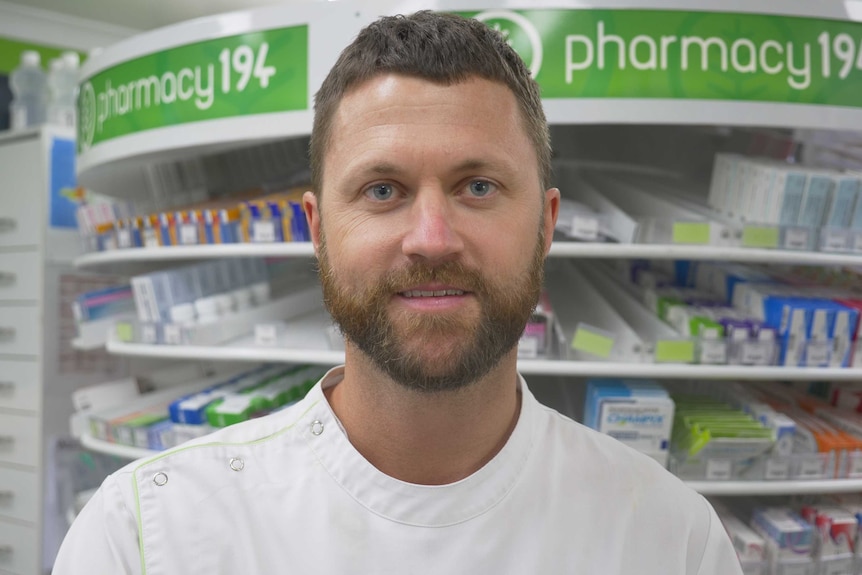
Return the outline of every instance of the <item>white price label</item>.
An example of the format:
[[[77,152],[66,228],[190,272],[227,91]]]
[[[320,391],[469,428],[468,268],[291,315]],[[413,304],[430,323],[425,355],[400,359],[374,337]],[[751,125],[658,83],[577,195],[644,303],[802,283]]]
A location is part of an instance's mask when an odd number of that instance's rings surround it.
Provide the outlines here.
[[[256,345],[267,346],[275,345],[277,343],[278,335],[278,326],[275,324],[255,324],[255,341]]]
[[[767,350],[769,346],[760,342],[746,341],[741,344],[741,356],[740,360],[743,365],[767,365],[769,361]]]
[[[155,229],[151,228],[145,228],[143,231],[143,241],[144,247],[150,248],[159,247],[160,243],[158,237],[158,233]]]
[[[572,220],[572,228],[571,235],[576,238],[584,240],[593,241],[598,240],[599,228],[598,220],[594,217],[575,215]]]
[[[261,220],[253,222],[253,242],[260,243],[271,243],[276,241],[275,233],[275,227],[274,222]]]
[[[706,470],[706,480],[727,480],[731,478],[732,466],[732,462],[729,460],[716,460],[712,459],[707,461]]]
[[[821,572],[820,570],[821,575],[850,575],[856,573],[853,563],[853,557],[848,557],[848,558],[825,560],[821,559],[820,563],[822,567]]]
[[[806,350],[806,367],[814,367],[827,366],[830,360],[832,348],[831,342],[819,342],[811,341],[807,343]]]
[[[799,474],[799,478],[808,479],[820,478],[823,474],[823,463],[817,458],[811,457],[803,460],[800,465]]]
[[[194,245],[198,244],[198,228],[196,224],[184,224],[180,226],[180,243],[183,245]]]
[[[791,228],[792,229],[787,229],[785,233],[783,246],[785,249],[800,250],[807,249],[809,244],[809,231],[805,229]]]
[[[727,347],[726,343],[722,341],[702,340],[700,348],[700,363],[705,364],[725,364],[727,361]]]
[[[174,324],[166,324],[164,327],[164,340],[166,344],[175,345],[180,345],[182,342],[182,330],[180,325]]]
[[[784,480],[789,478],[789,462],[785,460],[768,460],[766,464],[765,479],[770,480]]]
[[[810,568],[813,564],[809,561],[803,561],[798,563],[784,563],[777,569],[781,569],[775,572],[781,575],[809,575],[813,572]]]
[[[117,239],[119,248],[123,249],[126,248],[130,248],[132,245],[131,234],[130,230],[126,229],[120,229],[117,233]]]
[[[522,336],[519,341],[518,346],[518,358],[534,358],[538,357],[539,342],[537,337],[531,336]]]
[[[826,230],[823,236],[822,250],[827,251],[843,251],[847,249],[847,236],[845,232],[841,230]]]
[[[142,342],[148,344],[153,344],[157,342],[157,335],[156,326],[152,325],[144,325],[142,328]]]
[[[848,478],[862,478],[862,453],[858,452],[853,452],[849,454],[849,460]]]

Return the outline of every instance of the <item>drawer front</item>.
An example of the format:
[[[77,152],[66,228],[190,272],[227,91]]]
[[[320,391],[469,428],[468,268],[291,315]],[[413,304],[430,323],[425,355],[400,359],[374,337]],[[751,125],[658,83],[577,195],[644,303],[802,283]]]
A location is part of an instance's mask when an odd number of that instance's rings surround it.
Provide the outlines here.
[[[4,408],[39,411],[41,403],[41,386],[39,370],[39,363],[35,361],[8,361],[0,360],[0,408]]]
[[[45,178],[39,174],[45,174],[42,161],[45,155],[39,138],[27,138],[12,142],[4,143],[0,148],[0,174],[4,174],[0,192],[0,247],[31,245],[40,245],[43,226],[43,204],[47,195]]]
[[[0,572],[9,572],[19,575],[35,575],[41,573],[39,557],[39,549],[38,532],[35,528],[6,523],[0,520]]]
[[[0,354],[17,354],[40,355],[40,344],[41,324],[38,306],[0,306]]]
[[[0,468],[0,518],[6,517],[34,523],[38,523],[39,508],[38,504],[39,500],[40,484],[37,472],[32,472],[13,469]]]
[[[39,418],[34,416],[18,415],[13,415],[3,412],[0,416],[0,463],[12,463],[30,466],[40,466],[39,430]]]
[[[40,283],[41,267],[39,260],[39,253],[35,251],[26,251],[28,252],[0,253],[0,300],[36,300],[41,299],[41,287]]]

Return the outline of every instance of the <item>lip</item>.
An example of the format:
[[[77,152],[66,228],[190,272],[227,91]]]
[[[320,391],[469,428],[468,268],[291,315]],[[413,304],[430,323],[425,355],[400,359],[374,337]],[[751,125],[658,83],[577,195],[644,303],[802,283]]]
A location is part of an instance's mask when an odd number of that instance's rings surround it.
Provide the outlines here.
[[[462,306],[472,297],[472,293],[456,286],[445,284],[434,283],[413,286],[396,294],[397,301],[408,308],[418,311],[446,311],[453,310]],[[418,292],[423,292],[431,295],[423,295]]]

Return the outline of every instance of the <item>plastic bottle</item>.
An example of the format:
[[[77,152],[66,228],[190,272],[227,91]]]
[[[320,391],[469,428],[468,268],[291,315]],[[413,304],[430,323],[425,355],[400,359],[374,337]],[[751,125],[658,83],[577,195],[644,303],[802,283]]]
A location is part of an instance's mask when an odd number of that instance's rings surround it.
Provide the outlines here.
[[[47,77],[48,93],[48,101],[47,118],[49,123],[74,128],[76,124],[76,115],[75,106],[79,60],[78,54],[72,52],[65,52],[61,58],[51,60]]]
[[[12,130],[20,130],[39,125],[45,122],[47,94],[46,76],[41,67],[40,55],[37,51],[27,51],[21,52],[20,65],[11,73],[10,82],[13,97],[10,107],[10,126]]]

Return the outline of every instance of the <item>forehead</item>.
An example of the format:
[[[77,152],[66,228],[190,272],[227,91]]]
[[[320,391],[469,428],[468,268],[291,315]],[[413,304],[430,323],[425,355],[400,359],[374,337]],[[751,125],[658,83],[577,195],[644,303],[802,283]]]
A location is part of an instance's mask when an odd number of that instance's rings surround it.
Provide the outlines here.
[[[326,172],[342,171],[346,166],[338,161],[348,156],[354,158],[368,152],[395,148],[399,152],[441,150],[457,155],[491,155],[502,161],[516,161],[525,168],[537,161],[515,95],[505,84],[477,77],[470,77],[460,82],[448,85],[410,76],[384,73],[353,88],[345,94],[333,117],[330,140],[327,152]]]

